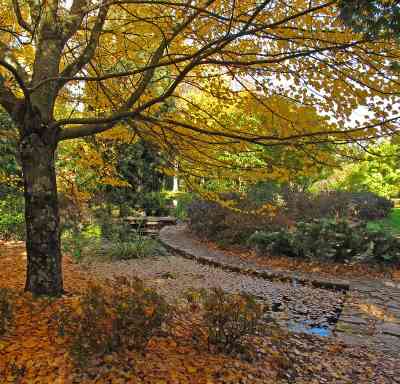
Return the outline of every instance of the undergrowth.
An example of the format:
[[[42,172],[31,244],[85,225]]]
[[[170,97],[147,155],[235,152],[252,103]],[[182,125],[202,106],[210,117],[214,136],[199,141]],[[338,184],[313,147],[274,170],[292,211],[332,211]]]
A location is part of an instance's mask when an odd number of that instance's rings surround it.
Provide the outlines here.
[[[190,302],[199,302],[203,311],[203,319],[204,325],[207,331],[206,337],[209,350],[215,349],[218,352],[223,352],[228,354],[235,353],[241,353],[248,356],[253,354],[251,343],[247,342],[249,337],[259,335],[263,333],[266,327],[265,323],[272,320],[268,316],[269,308],[267,305],[259,302],[252,296],[244,293],[238,294],[231,294],[219,288],[214,288],[210,290],[193,291],[188,294],[188,298]]]
[[[137,278],[128,279],[124,277],[118,277],[113,281],[108,283],[108,289],[93,282],[83,296],[63,307],[55,318],[60,336],[67,337],[70,355],[77,366],[86,366],[91,358],[111,352],[118,351],[125,348],[143,351],[150,338],[160,329],[170,310],[169,306],[162,297],[153,290],[145,288],[142,281]]]

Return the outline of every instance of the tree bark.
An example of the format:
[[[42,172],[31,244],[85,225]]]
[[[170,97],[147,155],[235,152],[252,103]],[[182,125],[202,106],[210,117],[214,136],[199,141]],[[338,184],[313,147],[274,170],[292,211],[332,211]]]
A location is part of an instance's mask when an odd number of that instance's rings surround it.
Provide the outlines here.
[[[55,154],[56,144],[54,140],[48,140],[37,131],[31,132],[23,137],[20,143],[20,151],[24,177],[26,231],[27,267],[27,273],[25,289],[37,295],[60,296],[63,292],[63,284],[61,258],[59,215],[55,167]]]

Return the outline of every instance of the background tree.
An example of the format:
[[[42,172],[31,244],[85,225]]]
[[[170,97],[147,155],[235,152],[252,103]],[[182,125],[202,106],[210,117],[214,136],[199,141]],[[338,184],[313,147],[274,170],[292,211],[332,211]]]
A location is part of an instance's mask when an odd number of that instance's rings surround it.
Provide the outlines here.
[[[339,2],[340,10],[340,16],[346,24],[355,29],[355,31],[363,33],[368,37],[372,39],[382,37],[391,37],[400,38],[400,2],[397,0],[343,0]]]
[[[375,194],[389,198],[394,198],[399,196],[400,188],[400,170],[399,145],[388,141],[384,141],[377,144],[366,147],[367,153],[363,150],[360,154],[362,161],[355,163],[346,163],[342,169],[336,171],[325,180],[320,183],[317,183],[316,188],[345,190],[362,192],[367,191],[377,193]]]
[[[191,159],[187,173],[194,171],[193,163],[219,167],[221,153],[246,153],[253,150],[254,143],[265,147],[286,146],[293,150],[300,150],[306,146],[327,143],[342,145],[361,139],[365,140],[392,134],[397,128],[398,111],[389,111],[381,106],[383,101],[395,107],[400,89],[398,77],[387,64],[389,59],[397,60],[399,56],[398,44],[390,40],[372,42],[361,35],[350,33],[337,18],[338,9],[335,1],[310,1],[298,0],[287,3],[276,0],[255,1],[211,0],[188,2],[177,2],[130,0],[73,0],[71,4],[60,0],[36,1],[0,0],[1,9],[6,10],[0,17],[0,103],[12,118],[19,131],[19,151],[24,177],[28,265],[26,289],[38,294],[59,295],[63,290],[55,164],[55,152],[60,141],[92,135],[125,125],[147,140],[155,142],[165,155],[179,159],[178,153]],[[219,114],[216,124],[208,124],[216,109],[208,108],[208,117],[191,115],[200,109],[190,100],[183,100],[190,89],[197,89],[215,96],[225,103],[245,105],[249,97],[256,101],[259,108],[273,109],[274,122],[265,121],[265,125],[235,128]],[[321,118],[310,121],[307,114],[296,116],[281,113],[280,104],[271,106],[264,100],[277,95],[309,108],[332,113],[336,123],[321,125]],[[348,125],[352,112],[360,105],[368,106],[369,115],[364,124]],[[165,103],[179,101],[181,105],[174,111],[165,110]],[[237,162],[226,155],[222,161],[225,170]],[[259,177],[269,174],[271,169],[258,167]],[[271,171],[278,177],[286,175],[276,167]]]

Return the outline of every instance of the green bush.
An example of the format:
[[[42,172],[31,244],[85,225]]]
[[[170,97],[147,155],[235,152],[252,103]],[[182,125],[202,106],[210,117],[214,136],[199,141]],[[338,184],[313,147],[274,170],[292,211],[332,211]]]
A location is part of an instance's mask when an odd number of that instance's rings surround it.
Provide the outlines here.
[[[138,231],[133,231],[129,225],[122,222],[108,220],[109,223],[101,222],[97,225],[91,224],[83,226],[81,231],[69,230],[65,230],[62,237],[62,245],[63,251],[71,254],[77,262],[93,257],[108,260],[123,260],[153,256],[163,256],[167,253],[165,249],[158,240],[151,238],[140,233],[140,227]]]
[[[151,337],[159,330],[169,311],[169,307],[161,296],[151,289],[145,288],[141,280],[134,278],[130,281],[124,277],[114,279],[109,290],[95,284],[90,285],[85,294],[73,303],[63,308],[56,317],[59,335],[67,337],[71,356],[78,366],[86,366],[92,357],[127,348],[143,350]]]
[[[324,219],[307,222],[299,222],[294,230],[290,232],[283,230],[274,232],[258,231],[250,237],[249,242],[259,253],[281,255],[314,259],[322,259],[337,262],[370,262],[379,263],[386,262],[400,264],[400,240],[389,233],[378,230],[370,230],[365,223],[351,225],[347,220],[330,220]]]
[[[262,181],[250,186],[247,192],[247,197],[250,201],[254,202],[255,206],[260,206],[266,203],[272,203],[277,202],[281,198],[283,187],[279,183],[272,181]]]
[[[77,262],[93,258],[105,260],[123,260],[136,259],[155,256],[164,256],[168,253],[159,241],[139,234],[132,234],[130,239],[127,241],[112,240],[87,237],[81,234],[77,234],[63,239],[63,251],[71,254]]]
[[[350,226],[348,222],[343,220],[335,221],[323,219],[314,221],[308,223],[302,222],[298,223],[296,229],[293,233],[293,238],[292,242],[294,249],[294,253],[299,256],[312,259],[315,258],[321,258],[338,262],[343,262],[352,260],[355,256],[365,251],[364,247],[365,243],[365,233],[364,228],[354,226]]]
[[[146,215],[151,216],[166,216],[170,214],[171,208],[171,201],[164,193],[160,192],[146,192],[139,200],[139,204],[145,211]]]
[[[285,230],[279,230],[281,231],[269,232],[261,231],[257,231],[249,237],[248,244],[255,249],[257,254],[261,255],[266,253],[270,253],[274,255],[284,254],[290,256],[296,256],[293,252],[293,235],[289,232]]]
[[[188,218],[188,207],[192,201],[193,201],[194,197],[192,193],[177,193],[175,197],[172,197],[172,200],[176,200],[177,204],[175,208],[172,212],[173,215],[179,219],[184,220]]]
[[[98,254],[101,247],[102,241],[100,235],[100,227],[93,225],[86,225],[79,231],[72,229],[64,230],[62,234],[62,248],[63,252],[69,253],[76,261],[80,262],[86,257],[94,254]]]
[[[376,262],[385,263],[393,263],[400,264],[400,239],[385,231],[379,230],[373,230],[369,231],[368,246],[367,250],[370,251],[359,256],[361,261],[366,260],[371,260]]]
[[[127,222],[110,217],[110,215],[103,211],[103,212],[97,214],[97,222],[101,229],[101,238],[106,239],[111,242],[120,241],[126,241],[130,238],[132,230],[130,226]]]
[[[159,241],[142,235],[135,235],[137,236],[132,236],[131,240],[123,242],[118,242],[112,243],[108,246],[103,249],[103,255],[109,257],[113,260],[123,260],[143,258],[147,257],[156,256],[164,256],[167,252]]]
[[[24,204],[23,197],[19,195],[6,195],[1,198],[0,203],[0,238],[7,240],[21,240],[25,239],[25,227],[24,208]]]
[[[231,294],[226,292],[219,288],[215,288],[211,290],[203,290],[198,293],[204,312],[204,320],[207,331],[207,339],[209,347],[214,346],[218,350],[226,353],[239,352],[243,352],[250,347],[245,341],[249,336],[260,334],[265,327],[266,314],[269,309],[266,305],[257,302],[254,297],[246,294]]]
[[[0,336],[4,335],[7,330],[8,330],[12,322],[13,318],[13,307],[11,294],[9,290],[5,288],[0,288]]]

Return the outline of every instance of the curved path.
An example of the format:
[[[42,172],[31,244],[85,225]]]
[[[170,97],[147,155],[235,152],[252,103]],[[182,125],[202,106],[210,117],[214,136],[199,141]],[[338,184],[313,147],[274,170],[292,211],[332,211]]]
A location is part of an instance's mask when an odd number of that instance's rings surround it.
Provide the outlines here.
[[[168,248],[186,258],[195,260],[200,263],[211,265],[227,270],[257,277],[272,281],[289,281],[297,283],[310,284],[314,287],[346,291],[346,300],[335,328],[336,335],[342,340],[350,344],[364,344],[388,353],[398,355],[400,351],[400,284],[392,281],[361,280],[322,279],[315,274],[297,273],[290,273],[283,271],[277,271],[265,268],[260,268],[252,263],[228,257],[223,253],[209,248],[203,243],[199,242],[188,230],[185,225],[177,225],[163,228],[160,232],[160,240]]]

